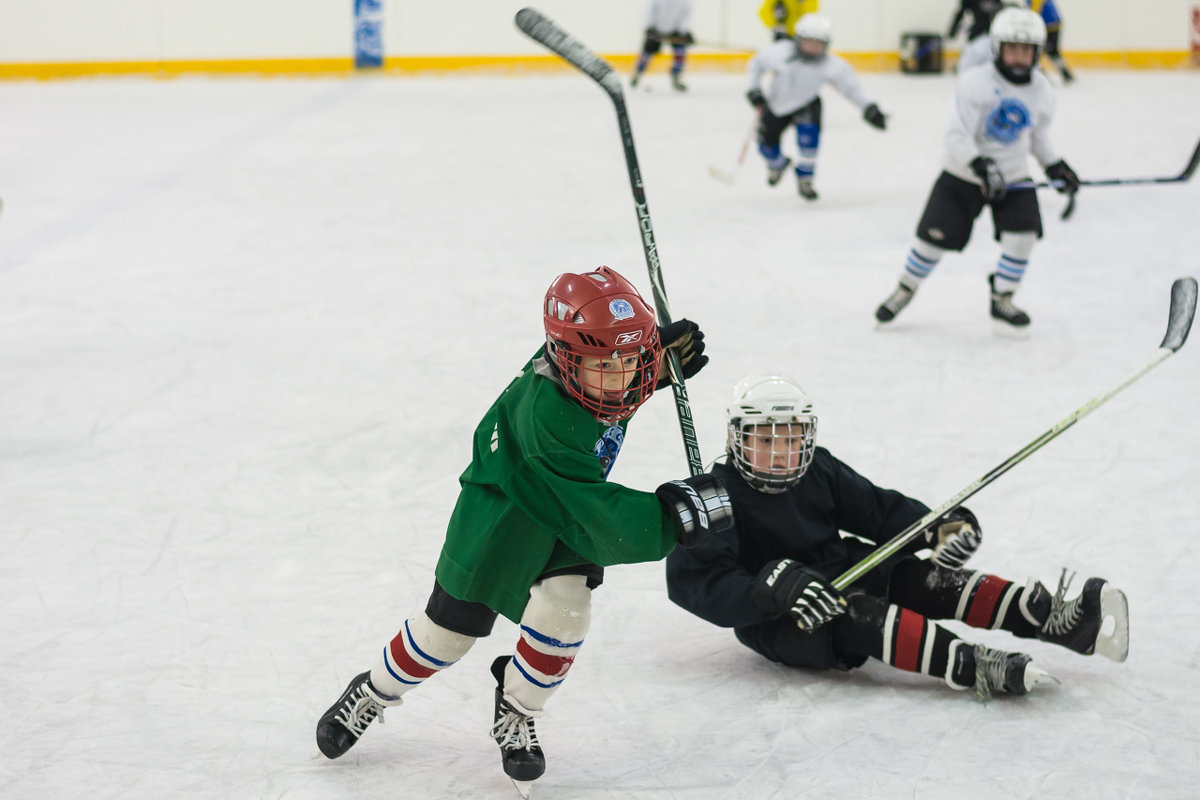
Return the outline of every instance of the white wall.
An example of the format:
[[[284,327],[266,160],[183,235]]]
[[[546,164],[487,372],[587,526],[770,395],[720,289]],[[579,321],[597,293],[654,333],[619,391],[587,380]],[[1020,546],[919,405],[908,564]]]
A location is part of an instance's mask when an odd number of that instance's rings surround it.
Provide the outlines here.
[[[0,0],[0,62],[116,61],[346,57],[352,53],[352,0]],[[390,56],[542,53],[539,47],[516,32],[511,19],[522,4],[492,0],[386,0],[385,49]],[[1188,46],[1188,9],[1200,0],[1057,0],[1064,18],[1064,44],[1066,50],[1186,50]],[[895,51],[903,31],[929,30],[944,33],[958,0],[824,0],[821,10],[835,21],[835,48],[845,51]],[[646,0],[530,0],[539,8],[601,53],[633,52],[640,44],[641,14]],[[699,39],[759,47],[768,37],[756,14],[761,0],[694,0],[694,31]]]

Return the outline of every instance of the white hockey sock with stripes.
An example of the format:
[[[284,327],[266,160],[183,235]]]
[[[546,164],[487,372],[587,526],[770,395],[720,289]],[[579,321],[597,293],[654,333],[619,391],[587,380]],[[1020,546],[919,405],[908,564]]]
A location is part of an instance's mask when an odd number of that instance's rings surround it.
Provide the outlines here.
[[[994,288],[997,292],[1004,293],[1015,292],[1024,276],[1029,262],[1029,258],[1037,239],[1036,232],[1002,232],[1000,236],[1001,254],[997,266]]]
[[[504,678],[504,696],[527,712],[540,712],[549,698],[565,678],[582,644],[590,623],[590,604],[591,592],[583,575],[564,575],[544,579],[530,589],[530,598],[520,623],[521,635],[513,658],[506,668]]]
[[[405,621],[400,631],[384,649],[378,661],[371,671],[371,685],[388,699],[399,699],[403,694],[421,684],[425,679],[457,662],[475,642],[476,638],[456,633],[437,625],[423,612],[413,618]]]
[[[900,282],[908,288],[915,290],[921,281],[931,273],[946,252],[942,249],[917,238],[906,259],[904,270],[900,277]]]

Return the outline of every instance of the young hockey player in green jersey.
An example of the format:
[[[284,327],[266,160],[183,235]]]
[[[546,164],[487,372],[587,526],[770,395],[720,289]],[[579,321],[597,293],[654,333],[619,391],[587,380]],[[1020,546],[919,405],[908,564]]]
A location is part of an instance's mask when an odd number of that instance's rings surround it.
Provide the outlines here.
[[[493,736],[500,747],[505,774],[520,784],[541,777],[546,766],[533,722],[565,677],[588,631],[591,591],[601,584],[605,566],[660,560],[678,544],[690,547],[706,533],[730,525],[729,501],[719,480],[707,474],[665,483],[653,494],[605,482],[634,411],[657,389],[670,384],[662,368],[663,348],[673,349],[680,357],[684,377],[693,377],[705,363],[703,335],[695,324],[683,319],[659,330],[653,312],[630,283],[607,266],[590,273],[559,275],[546,293],[543,309],[546,342],[490,408],[474,432],[472,462],[460,478],[461,490],[435,572],[436,580],[424,612],[406,620],[370,670],[357,675],[317,725],[316,741],[327,758],[343,756],[384,708],[401,704],[403,694],[462,658],[478,638],[489,635],[499,613],[521,626],[514,654],[496,659],[491,668],[497,682]]]

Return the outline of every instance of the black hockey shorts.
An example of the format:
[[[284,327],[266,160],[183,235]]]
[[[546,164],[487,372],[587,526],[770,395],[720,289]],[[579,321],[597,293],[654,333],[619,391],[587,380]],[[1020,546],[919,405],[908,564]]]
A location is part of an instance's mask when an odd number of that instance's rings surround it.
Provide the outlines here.
[[[845,671],[860,667],[866,662],[873,638],[877,638],[874,623],[864,637],[863,624],[848,619],[849,615],[844,615],[812,632],[801,630],[790,616],[759,625],[736,629],[735,633],[741,642],[770,660],[792,666],[817,670],[836,669]],[[864,593],[874,598],[887,598],[892,574],[899,564],[917,558],[911,555],[899,555],[891,558],[861,577],[847,593]],[[850,541],[847,568],[859,562],[875,550],[876,546],[856,541]],[[886,602],[878,599],[872,606]]]
[[[915,234],[922,240],[944,250],[961,251],[969,241],[974,223],[986,203],[978,184],[969,182],[943,171],[935,181]],[[1035,232],[1040,239],[1043,231],[1036,190],[1009,191],[1001,201],[990,204],[995,233],[994,237],[998,242],[1001,232]]]
[[[783,132],[791,125],[795,124],[812,123],[820,127],[822,116],[822,109],[821,98],[818,96],[804,106],[789,114],[782,116],[777,116],[772,113],[769,108],[764,106],[760,119],[758,130],[759,143],[769,148],[779,148]]]
[[[686,32],[676,31],[664,33],[659,33],[650,28],[646,33],[642,49],[643,54],[654,55],[660,52],[664,41],[685,40],[687,36]]]
[[[461,600],[452,596],[436,580],[424,613],[434,622],[440,626],[459,634],[479,638],[489,636],[499,613],[481,603]],[[603,583],[603,568],[592,563],[549,571],[541,575],[538,580],[563,575],[582,575],[586,577],[588,588],[593,590]]]

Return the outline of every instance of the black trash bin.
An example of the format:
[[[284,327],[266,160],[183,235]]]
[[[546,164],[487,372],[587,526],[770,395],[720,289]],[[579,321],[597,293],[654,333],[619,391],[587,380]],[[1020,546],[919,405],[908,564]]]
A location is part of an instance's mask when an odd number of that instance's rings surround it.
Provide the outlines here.
[[[900,68],[903,73],[917,74],[922,73],[941,73],[943,68],[943,37],[938,33],[910,32],[902,34],[900,46]]]

